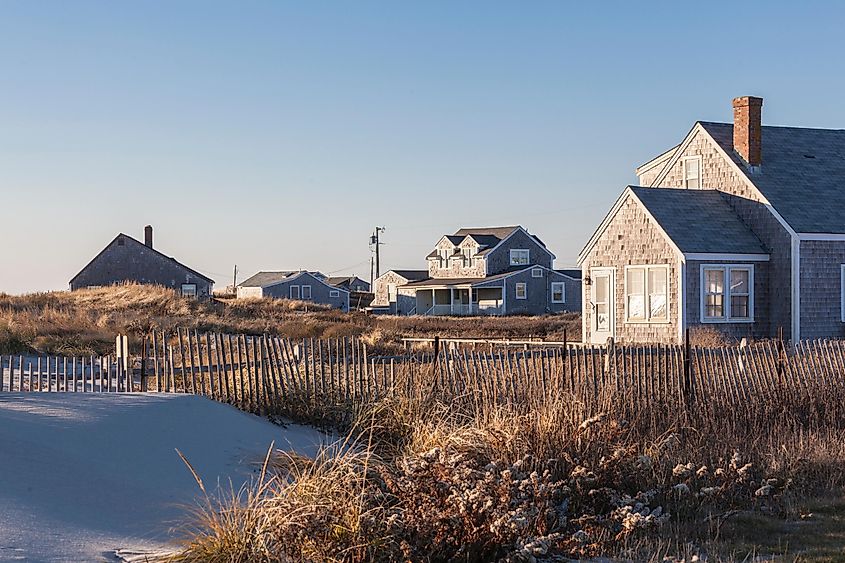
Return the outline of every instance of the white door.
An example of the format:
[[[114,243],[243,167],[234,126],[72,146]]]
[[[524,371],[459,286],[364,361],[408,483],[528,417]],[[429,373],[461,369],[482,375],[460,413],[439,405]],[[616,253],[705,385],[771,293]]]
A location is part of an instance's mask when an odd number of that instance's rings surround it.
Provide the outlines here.
[[[592,269],[591,274],[591,305],[592,309],[591,322],[591,344],[605,344],[609,338],[614,336],[615,322],[615,304],[614,293],[615,283],[613,269]]]

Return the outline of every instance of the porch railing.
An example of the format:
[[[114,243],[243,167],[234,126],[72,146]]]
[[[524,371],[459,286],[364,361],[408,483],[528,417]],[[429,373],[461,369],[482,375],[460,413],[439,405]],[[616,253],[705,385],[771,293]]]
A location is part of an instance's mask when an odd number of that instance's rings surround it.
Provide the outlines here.
[[[478,315],[497,315],[502,313],[502,306],[471,304],[435,304],[424,315],[443,316],[451,315],[455,316]]]

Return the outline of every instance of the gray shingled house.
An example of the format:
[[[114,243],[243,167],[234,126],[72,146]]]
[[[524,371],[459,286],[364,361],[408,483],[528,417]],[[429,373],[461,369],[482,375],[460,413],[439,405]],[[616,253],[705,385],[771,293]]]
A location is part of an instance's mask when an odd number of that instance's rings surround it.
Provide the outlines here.
[[[733,100],[734,123],[696,122],[681,143],[636,169],[641,187],[627,187],[578,257],[584,274],[583,332],[585,341],[599,343],[610,337],[622,342],[680,342],[687,327],[709,326],[733,337],[774,337],[782,329],[786,339],[845,337],[845,188],[845,131],[761,125],[762,98],[742,97]]]
[[[403,286],[416,281],[427,279],[429,274],[428,270],[389,270],[374,280],[373,285],[374,299],[371,304],[371,308],[384,310],[391,314],[408,314],[416,309],[415,290],[403,290]]]
[[[145,242],[143,243],[121,232],[69,282],[71,291],[83,288],[107,286],[127,282],[164,286],[175,290],[184,296],[207,300],[212,294],[213,280],[153,248],[153,230],[151,226],[145,226]]]
[[[409,282],[396,289],[406,296],[413,296],[413,306],[408,310],[402,309],[401,314],[440,315],[477,315],[542,314],[581,310],[580,272],[553,270],[554,256],[540,239],[519,226],[460,229],[455,234],[442,236],[428,257],[428,278]]]
[[[237,298],[278,298],[312,302],[327,305],[345,311],[349,311],[349,290],[328,284],[326,277],[319,272],[291,271],[265,271],[259,272],[238,285],[236,289]]]

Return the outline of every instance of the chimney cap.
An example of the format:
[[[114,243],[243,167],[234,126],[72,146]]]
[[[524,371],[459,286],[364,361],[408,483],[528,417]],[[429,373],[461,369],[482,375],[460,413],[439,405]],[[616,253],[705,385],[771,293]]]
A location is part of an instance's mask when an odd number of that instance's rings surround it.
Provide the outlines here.
[[[759,97],[751,96],[741,96],[733,99],[732,104],[733,107],[756,106],[762,106],[763,102],[763,98]]]

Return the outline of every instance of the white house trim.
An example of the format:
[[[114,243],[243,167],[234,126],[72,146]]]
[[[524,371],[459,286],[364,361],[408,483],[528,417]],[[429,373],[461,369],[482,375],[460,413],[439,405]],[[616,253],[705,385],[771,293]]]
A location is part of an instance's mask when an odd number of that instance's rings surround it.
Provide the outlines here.
[[[687,324],[686,297],[686,263],[684,259],[682,259],[679,264],[678,283],[679,281],[678,296],[678,339],[679,343],[683,343]]]
[[[840,318],[842,322],[845,322],[845,264],[841,264],[840,267]]]
[[[732,254],[710,253],[684,253],[684,259],[692,261],[734,261],[738,262],[740,261],[747,262],[751,261],[756,262],[767,262],[771,259],[769,254]]]
[[[837,233],[798,233],[799,241],[845,241],[845,234]]]
[[[680,146],[680,143],[662,153],[656,157],[647,162],[642,164],[635,169],[635,173],[638,177],[649,171],[662,165],[673,156],[674,152],[678,150]]]

